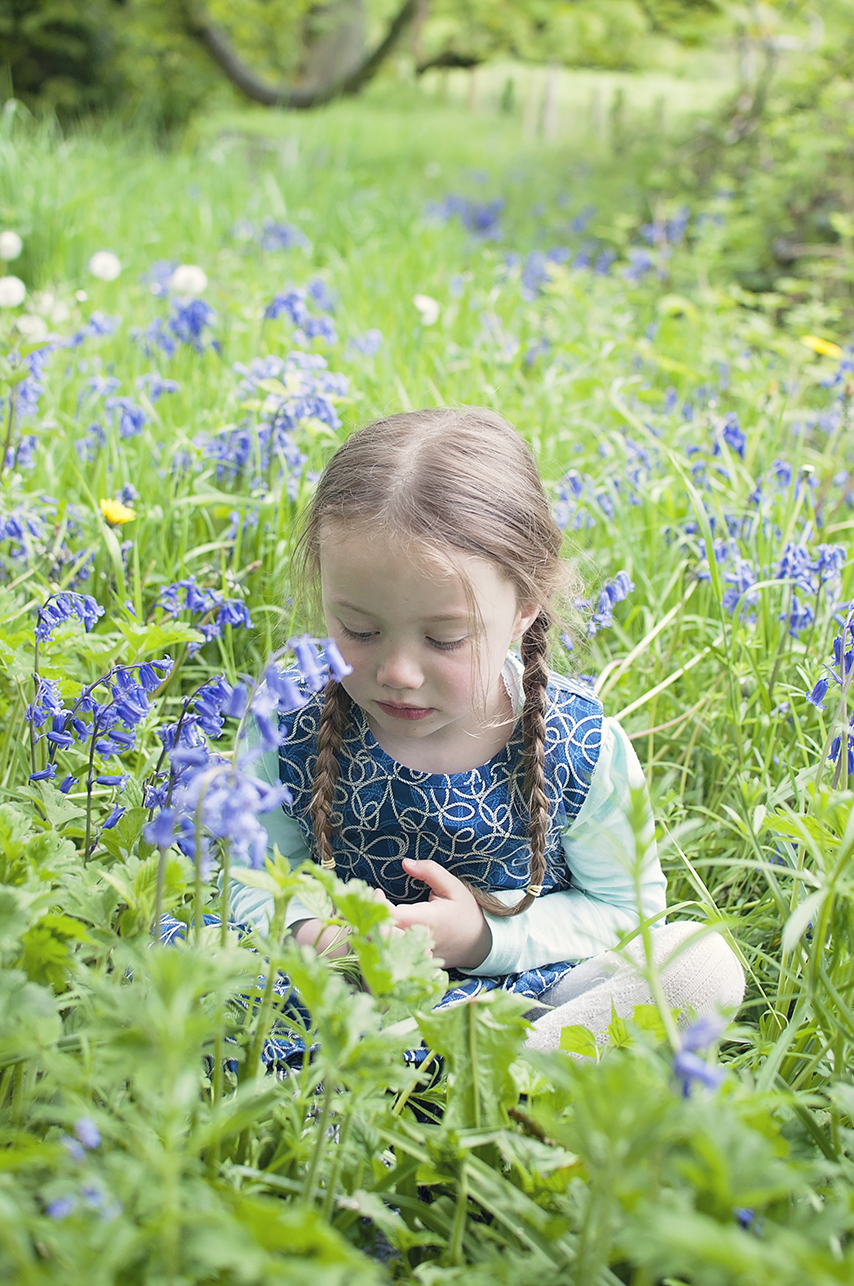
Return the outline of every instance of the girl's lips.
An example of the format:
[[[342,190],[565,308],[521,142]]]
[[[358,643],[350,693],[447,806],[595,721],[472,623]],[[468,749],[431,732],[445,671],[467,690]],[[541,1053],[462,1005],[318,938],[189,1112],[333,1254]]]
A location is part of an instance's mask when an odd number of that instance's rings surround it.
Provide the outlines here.
[[[425,718],[432,713],[432,708],[422,708],[400,704],[381,702],[377,702],[380,709],[390,716],[406,720],[417,720]]]

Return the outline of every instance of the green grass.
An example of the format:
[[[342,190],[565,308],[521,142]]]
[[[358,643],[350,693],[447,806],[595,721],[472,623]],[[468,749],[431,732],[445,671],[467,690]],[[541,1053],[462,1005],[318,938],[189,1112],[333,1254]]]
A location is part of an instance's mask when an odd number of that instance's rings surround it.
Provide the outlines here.
[[[107,613],[88,643],[71,629],[41,651],[42,672],[74,688],[107,662],[162,650],[156,602],[161,586],[189,574],[249,603],[256,630],[233,632],[186,658],[162,702],[165,711],[209,673],[255,670],[289,625],[288,544],[311,478],[344,433],[378,415],[419,405],[479,403],[501,410],[531,442],[557,504],[567,470],[587,479],[566,540],[595,597],[600,582],[625,566],[637,585],[613,629],[597,635],[570,663],[596,677],[608,712],[622,718],[654,791],[674,913],[724,927],[749,973],[748,1003],[722,1057],[743,1080],[739,1139],[774,1137],[777,1149],[847,1165],[853,1027],[848,783],[820,770],[828,736],[846,709],[819,712],[806,701],[836,636],[835,599],[816,593],[814,625],[789,634],[793,585],[776,574],[785,543],[847,542],[852,523],[847,479],[848,398],[826,385],[839,365],[798,342],[826,325],[821,305],[807,301],[781,315],[777,300],[735,286],[724,249],[729,207],[720,198],[693,209],[688,238],[636,282],[625,275],[643,223],[675,215],[681,199],[663,187],[661,157],[640,120],[621,138],[525,139],[521,119],[466,114],[452,104],[380,89],[367,100],[302,117],[255,113],[198,123],[182,145],[162,153],[144,137],[82,131],[66,139],[7,118],[0,171],[0,220],[25,238],[25,254],[11,265],[31,291],[25,308],[67,336],[95,309],[124,319],[115,334],[50,356],[38,418],[35,468],[4,472],[4,511],[58,501],[44,550],[26,566],[2,552],[13,585],[2,596],[3,661],[0,778],[8,799],[19,800],[29,766],[19,738],[31,657],[26,611],[71,574],[51,561],[51,541],[94,556],[91,591]],[[314,345],[351,383],[338,434],[308,420],[295,433],[307,465],[290,498],[279,474],[219,479],[197,440],[245,418],[233,363],[290,350],[292,326],[262,317],[274,293],[319,275],[336,297],[337,345]],[[75,945],[54,926],[5,957],[38,985],[58,988],[67,1037],[88,1024],[115,1032],[136,1021],[106,984],[122,953],[113,934],[119,918],[145,941],[154,904],[150,869],[104,834],[92,864],[40,877],[88,927],[89,941]],[[169,1119],[184,1141],[163,1171],[179,1187],[204,1164],[217,1202],[240,1187],[233,1165],[263,1170],[275,1150],[288,1183],[382,1189],[381,1104],[353,1127],[374,1171],[343,1170],[315,1127],[313,1159],[286,1090],[275,1111],[294,1116],[287,1146],[279,1116],[235,1126],[240,1145],[192,1142],[194,1079],[174,1120],[158,1098],[159,1146]],[[141,952],[132,964],[159,1016],[137,1041],[154,1069],[173,1021],[184,1035],[173,1088],[220,1023],[227,996],[246,989],[246,967],[225,956],[214,980],[193,955],[183,979]],[[133,333],[167,311],[140,277],[158,258],[202,265],[222,350],[147,356]],[[37,1079],[51,1062],[22,1037],[32,1071],[0,1083],[0,1108],[40,1138],[41,1122],[101,1091],[119,1141],[137,1127],[121,1104],[121,1074],[81,1072],[69,1053],[44,1107]],[[121,380],[120,394],[136,399],[135,379],[155,368],[182,386],[153,405],[141,436],[125,439],[108,426],[105,446],[83,461],[75,447],[102,410],[85,385],[94,372]],[[617,1251],[588,1206],[596,1263],[632,1262],[636,1282],[683,1270],[696,1282],[785,1280],[771,1262],[718,1276],[659,1251]],[[446,1247],[432,1283],[488,1262],[477,1226],[463,1236],[467,1208],[446,1195],[423,1217]],[[484,242],[424,211],[451,192],[479,202],[504,197],[503,240]],[[560,1116],[556,1062],[548,1092],[529,1069],[531,1103],[541,1094],[546,1134],[586,1157],[580,1173],[609,1189],[608,1168]],[[804,1195],[774,1196],[769,1159],[754,1197],[696,1199],[703,1218],[731,1219],[731,1206],[756,1205],[777,1230]],[[116,535],[133,541],[123,561],[96,505],[130,481],[139,491],[136,520]],[[234,229],[267,218],[295,223],[311,248],[265,252]],[[737,555],[748,560],[759,583],[743,620],[720,605]],[[563,245],[573,253],[524,297],[519,279],[529,251]],[[147,1249],[163,1280],[179,1280],[174,1210]],[[642,1053],[624,1074],[664,1105],[668,1065]],[[85,270],[90,254],[108,247],[120,256],[124,271],[114,283],[96,282]],[[607,274],[571,265],[585,245],[617,256]],[[484,1143],[467,1181],[489,1209],[483,1166],[498,1164]],[[345,342],[375,326],[385,337],[377,356],[363,357]],[[362,1235],[340,1207],[331,1257]],[[439,322],[423,327],[411,299],[419,292],[439,301]],[[131,766],[140,779],[160,749],[150,730]],[[730,533],[730,559],[703,570],[713,540]],[[395,1210],[416,1199],[415,1171],[395,1188]],[[743,457],[722,432],[731,414],[745,431]],[[227,535],[231,512],[253,518],[238,544]],[[190,888],[176,863],[173,900],[189,906]],[[517,1251],[536,1278],[542,1242]],[[311,978],[326,1016],[343,1003]],[[20,922],[32,935],[45,906],[34,902]],[[149,1184],[158,1167],[137,1148],[134,1161]],[[591,1098],[600,1090],[567,1082],[559,1093]],[[837,597],[852,597],[852,573],[845,565]],[[569,225],[588,205],[596,208],[583,232]],[[430,1164],[453,1168],[446,1139]],[[185,1280],[238,1280],[205,1275],[195,1259]],[[196,1005],[209,1016],[196,1032],[186,1016]],[[125,1187],[129,1228],[143,1218]],[[413,1118],[407,1147],[427,1149]],[[776,461],[792,466],[791,483],[777,483]],[[145,1266],[104,1280],[145,1280]],[[343,1088],[353,1090],[358,1073],[338,1068]],[[697,1141],[709,1121],[683,1127]],[[246,1207],[241,1228],[264,1221]],[[303,1110],[317,1086],[301,1084]],[[64,831],[79,846],[79,819]],[[325,1255],[320,1232],[310,1254]]]

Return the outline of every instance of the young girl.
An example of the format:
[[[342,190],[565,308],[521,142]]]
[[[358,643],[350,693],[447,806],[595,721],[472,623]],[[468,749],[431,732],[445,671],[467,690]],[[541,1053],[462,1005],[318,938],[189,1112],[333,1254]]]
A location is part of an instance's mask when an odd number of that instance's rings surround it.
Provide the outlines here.
[[[606,954],[644,918],[653,923],[665,913],[665,889],[644,778],[631,744],[586,684],[548,671],[548,636],[559,620],[560,603],[577,593],[533,458],[520,436],[492,410],[426,410],[389,416],[352,435],[336,452],[317,485],[292,568],[320,602],[327,630],[352,670],[289,717],[290,735],[278,754],[262,760],[261,774],[288,785],[293,803],[264,818],[271,842],[295,865],[310,856],[345,879],[363,878],[386,899],[397,930],[423,925],[454,984],[443,1005],[498,986],[523,993],[539,1014],[531,1041],[542,1046],[557,1044],[561,1027],[578,1020],[604,1034],[614,1004],[623,1017],[652,999],[633,961],[640,959],[636,943],[622,956]],[[741,1002],[744,976],[722,939],[685,923],[654,930],[655,947],[670,1004],[697,1012]],[[266,927],[273,904],[270,896],[232,881],[230,895],[233,918]],[[329,950],[336,933],[292,901],[287,926],[300,942]]]

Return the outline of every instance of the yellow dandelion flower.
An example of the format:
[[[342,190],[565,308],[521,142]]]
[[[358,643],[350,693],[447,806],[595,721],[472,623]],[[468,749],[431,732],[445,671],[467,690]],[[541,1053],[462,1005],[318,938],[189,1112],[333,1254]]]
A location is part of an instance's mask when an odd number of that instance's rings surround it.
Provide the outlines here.
[[[800,337],[800,342],[805,346],[818,354],[828,356],[834,358],[840,358],[842,355],[842,349],[835,343],[813,335],[805,335]]]
[[[99,504],[103,515],[111,526],[122,525],[135,519],[136,515],[135,511],[114,499],[100,499]]]

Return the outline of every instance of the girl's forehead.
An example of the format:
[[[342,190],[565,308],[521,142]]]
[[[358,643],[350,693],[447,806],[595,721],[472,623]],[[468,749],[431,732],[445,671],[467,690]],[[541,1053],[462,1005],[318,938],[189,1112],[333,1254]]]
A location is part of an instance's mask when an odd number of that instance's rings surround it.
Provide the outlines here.
[[[442,610],[466,615],[485,599],[515,591],[491,560],[411,539],[401,539],[381,530],[373,531],[360,527],[348,531],[342,524],[323,530],[319,548],[321,577],[325,596],[356,605],[355,598],[362,594],[370,600],[396,599],[411,606],[422,604],[426,611]]]

